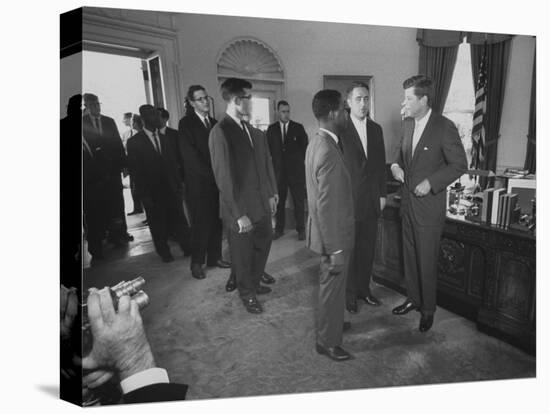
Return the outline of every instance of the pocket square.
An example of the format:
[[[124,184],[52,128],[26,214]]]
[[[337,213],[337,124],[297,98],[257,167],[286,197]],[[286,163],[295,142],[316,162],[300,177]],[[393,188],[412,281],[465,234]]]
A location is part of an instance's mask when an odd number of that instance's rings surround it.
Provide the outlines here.
[[[428,150],[429,148],[428,147],[424,147],[423,150]]]

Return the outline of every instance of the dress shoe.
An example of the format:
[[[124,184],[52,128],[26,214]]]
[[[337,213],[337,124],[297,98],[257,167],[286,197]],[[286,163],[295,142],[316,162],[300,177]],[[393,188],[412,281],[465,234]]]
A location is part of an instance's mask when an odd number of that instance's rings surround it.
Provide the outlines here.
[[[256,288],[256,294],[259,295],[271,293],[272,289],[266,286],[260,285]]]
[[[298,240],[302,241],[306,240],[306,236],[304,231],[299,231],[298,234]]]
[[[351,330],[351,322],[347,321],[346,320],[343,324],[343,332],[347,332],[347,331]]]
[[[171,253],[166,254],[162,255],[161,254],[161,258],[164,263],[169,263],[174,261],[174,258]]]
[[[276,230],[273,235],[273,240],[276,240],[283,236],[283,231]]]
[[[246,309],[249,313],[258,314],[262,313],[263,311],[261,304],[259,303],[255,297],[250,297],[252,298],[242,299],[244,305]]]
[[[419,326],[419,331],[422,332],[426,332],[432,327],[434,318],[433,314],[424,314],[422,313]]]
[[[192,263],[191,268],[192,277],[196,279],[205,279],[205,277],[206,277],[201,265],[199,264],[193,264]]]
[[[131,234],[127,233],[121,237],[125,241],[134,241],[134,237]]]
[[[228,262],[221,259],[219,259],[216,261],[211,263],[207,263],[207,266],[212,267],[225,268],[229,268],[231,267],[231,263]]]
[[[146,219],[147,220],[143,220],[142,223],[143,225],[148,226],[148,220]]]
[[[227,292],[231,292],[235,290],[237,287],[236,278],[235,274],[231,273],[229,278],[226,284],[225,288]]]
[[[273,284],[275,283],[275,279],[272,276],[265,272],[264,271],[260,278],[260,281],[265,284]]]
[[[346,309],[349,313],[353,314],[357,314],[358,310],[357,300],[349,300],[347,301],[346,302]]]
[[[392,313],[396,315],[404,315],[414,310],[418,310],[418,309],[411,301],[407,299],[404,303],[396,307],[392,310]]]
[[[316,344],[316,350],[319,354],[328,356],[331,359],[335,361],[343,361],[347,360],[351,358],[351,354],[349,353],[339,346],[331,347],[324,347],[319,344]]]
[[[381,304],[380,300],[371,294],[361,297],[365,302],[367,304],[371,306],[380,306]]]

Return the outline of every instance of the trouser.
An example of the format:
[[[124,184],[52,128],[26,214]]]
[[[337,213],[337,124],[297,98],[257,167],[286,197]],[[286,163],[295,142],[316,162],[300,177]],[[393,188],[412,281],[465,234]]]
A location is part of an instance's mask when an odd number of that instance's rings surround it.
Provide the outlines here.
[[[222,222],[219,216],[219,194],[217,189],[214,185],[214,188],[197,191],[188,191],[187,198],[192,224],[191,228],[192,238],[192,264],[204,264],[207,259],[207,264],[214,265],[221,258],[222,236]]]
[[[278,192],[279,198],[276,215],[276,230],[282,232],[285,227],[285,211],[288,189],[290,190],[294,204],[294,213],[296,224],[296,230],[300,232],[305,230],[305,211],[304,207],[305,203],[305,184],[303,180],[284,176],[284,174],[280,183],[278,183]]]
[[[425,314],[433,314],[436,309],[436,297],[437,265],[442,227],[441,225],[429,226],[420,226],[413,222],[412,218],[407,213],[402,216],[402,231],[404,262],[404,273],[407,289],[407,293],[410,300]]]
[[[138,193],[135,188],[135,184],[131,174],[129,176],[129,184],[131,192],[131,194],[133,202],[133,212],[140,213],[143,211],[143,208],[141,200],[139,197]]]
[[[345,263],[343,271],[337,275],[333,275],[329,274],[330,258],[326,254],[321,257],[319,284],[320,283],[317,315],[316,322],[316,329],[317,343],[324,347],[332,347],[341,345],[342,341],[344,317],[346,281],[349,264],[350,253],[347,251],[343,251]]]
[[[169,234],[173,234],[181,249],[185,253],[190,250],[190,230],[184,213],[182,201],[179,197],[173,196],[168,196],[161,200],[147,201],[143,200],[147,216],[149,226],[156,252],[162,257],[170,254],[170,249],[167,242]]]
[[[247,233],[239,233],[233,225],[228,230],[228,239],[231,253],[232,271],[236,272],[237,287],[241,298],[246,299],[254,296],[267,262],[272,241],[272,234],[271,217],[266,215],[257,222],[253,223],[253,229]]]
[[[350,266],[347,278],[346,289],[346,296],[348,300],[352,300],[358,297],[364,297],[371,294],[370,288],[370,284],[376,245],[378,222],[377,216],[369,216],[362,220],[356,222],[355,229],[355,244],[350,259]]]

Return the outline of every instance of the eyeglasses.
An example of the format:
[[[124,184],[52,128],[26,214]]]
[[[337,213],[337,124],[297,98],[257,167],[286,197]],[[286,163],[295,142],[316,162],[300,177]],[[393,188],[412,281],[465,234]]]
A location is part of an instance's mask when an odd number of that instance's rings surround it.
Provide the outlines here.
[[[208,101],[210,97],[208,96],[203,96],[205,97],[201,97],[194,99],[194,101],[198,101],[203,102]]]
[[[252,95],[242,95],[244,96],[239,96],[240,99],[244,99],[249,100],[252,98]]]

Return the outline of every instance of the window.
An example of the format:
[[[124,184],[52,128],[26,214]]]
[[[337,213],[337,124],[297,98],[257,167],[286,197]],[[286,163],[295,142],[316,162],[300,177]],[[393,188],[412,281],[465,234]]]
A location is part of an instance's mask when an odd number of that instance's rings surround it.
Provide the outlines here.
[[[265,131],[271,122],[270,119],[270,99],[268,98],[253,96],[251,102],[252,107],[250,117],[250,123],[255,127]]]
[[[472,73],[470,44],[466,43],[465,38],[463,43],[459,45],[458,53],[453,76],[443,112],[443,115],[452,120],[457,127],[462,142],[465,149],[468,163],[469,166],[471,161],[472,140],[471,136],[473,123],[473,115],[475,107],[475,92]],[[468,175],[464,175],[460,180],[462,184],[465,184],[468,188],[473,184]]]

